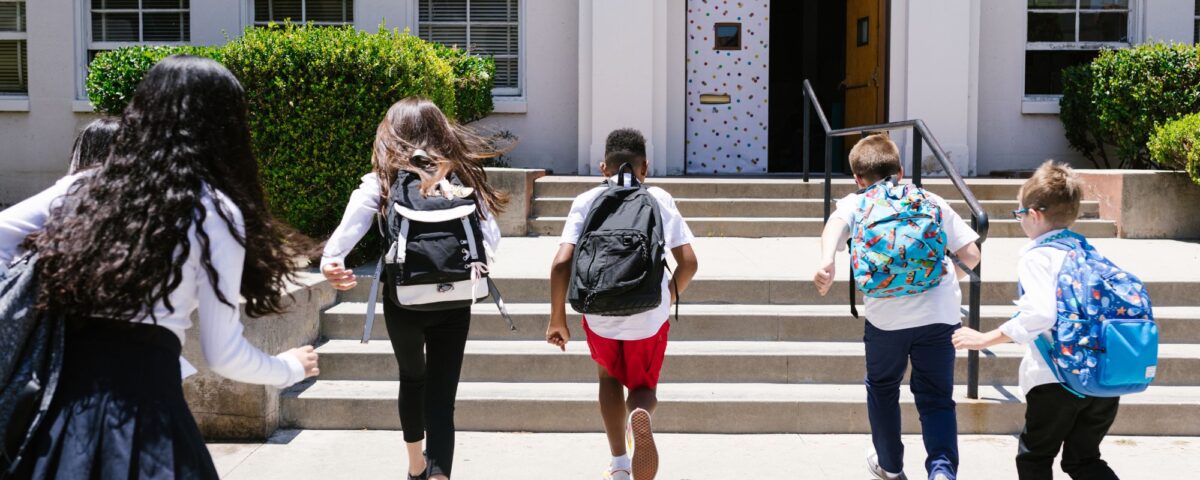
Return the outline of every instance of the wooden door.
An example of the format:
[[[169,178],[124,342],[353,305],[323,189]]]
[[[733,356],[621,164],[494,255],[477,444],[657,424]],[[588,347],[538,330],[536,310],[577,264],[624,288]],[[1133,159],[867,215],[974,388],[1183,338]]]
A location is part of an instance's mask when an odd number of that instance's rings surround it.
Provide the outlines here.
[[[888,0],[847,0],[846,57],[846,74],[843,83],[845,107],[845,127],[882,123],[886,121],[885,108],[887,26],[886,5]]]

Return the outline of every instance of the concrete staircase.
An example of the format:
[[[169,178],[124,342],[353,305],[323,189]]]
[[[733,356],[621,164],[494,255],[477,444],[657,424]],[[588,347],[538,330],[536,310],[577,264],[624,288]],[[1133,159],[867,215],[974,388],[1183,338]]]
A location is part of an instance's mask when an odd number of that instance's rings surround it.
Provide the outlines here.
[[[868,433],[863,376],[862,322],[851,319],[845,304],[846,275],[842,267],[830,297],[817,296],[807,278],[817,262],[817,239],[796,233],[795,238],[698,238],[695,245],[701,264],[700,274],[684,296],[680,322],[672,322],[670,344],[659,391],[662,404],[654,422],[660,431],[719,433]],[[459,392],[456,421],[461,430],[506,431],[602,431],[596,404],[595,367],[589,357],[577,315],[571,314],[573,339],[564,354],[541,340],[549,312],[547,271],[557,243],[556,237],[505,238],[495,273],[520,331],[510,334],[491,303],[476,305]],[[1107,255],[1141,275],[1153,296],[1163,338],[1158,383],[1147,393],[1126,397],[1113,433],[1136,435],[1200,435],[1200,274],[1172,267],[1187,262],[1200,265],[1200,245],[1185,242],[1101,239],[1096,244]],[[285,391],[280,411],[285,427],[322,429],[397,429],[397,370],[381,317],[368,344],[360,344],[368,282],[363,281],[321,316],[321,377]],[[790,218],[775,210],[793,211],[792,224],[811,214],[819,227],[820,185],[788,180],[655,179],[676,196],[685,216],[712,215],[711,236],[739,221],[750,237],[775,235],[770,223],[758,219]],[[962,433],[1015,433],[1023,424],[1023,404],[1016,377],[1022,349],[1006,344],[982,354],[980,400],[965,400],[965,385],[956,394]],[[1023,239],[995,238],[984,247],[983,328],[992,328],[1009,317],[1015,285],[1016,252]],[[538,181],[534,225],[551,234],[574,194],[595,184],[593,179],[547,177]],[[1012,209],[1018,181],[976,179],[978,193],[998,215]],[[907,390],[902,398],[905,431],[919,432],[919,421]],[[957,383],[966,384],[966,355],[958,363]],[[932,188],[952,200],[946,185],[933,181]],[[851,189],[843,180],[835,194]],[[703,223],[690,216],[693,231]]]

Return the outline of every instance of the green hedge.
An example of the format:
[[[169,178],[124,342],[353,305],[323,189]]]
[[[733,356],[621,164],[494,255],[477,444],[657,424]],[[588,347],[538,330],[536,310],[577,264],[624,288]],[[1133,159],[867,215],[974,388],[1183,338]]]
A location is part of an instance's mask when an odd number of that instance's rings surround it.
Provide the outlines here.
[[[383,30],[371,34],[350,28],[311,27],[286,24],[245,30],[243,36],[220,47],[133,47],[102,53],[92,62],[88,80],[89,97],[99,110],[112,115],[120,114],[141,77],[158,60],[174,53],[192,53],[220,60],[239,78],[246,90],[253,145],[260,165],[263,184],[272,208],[279,217],[309,236],[322,238],[336,228],[349,193],[359,184],[360,177],[371,170],[371,148],[377,126],[390,106],[402,98],[418,95],[430,98],[450,117],[475,119],[491,112],[490,95],[485,104],[476,97],[482,88],[490,92],[492,63],[454,57],[433,44],[405,33]],[[454,75],[457,66],[471,75],[463,80]]]
[[[455,94],[458,111],[458,121],[462,123],[469,123],[484,118],[494,110],[492,94],[495,65],[494,59],[490,57],[482,57],[470,55],[464,50],[439,44],[433,44],[436,52],[443,59],[450,63],[455,77]]]
[[[1194,182],[1200,185],[1200,113],[1194,113],[1164,124],[1157,127],[1147,146],[1150,155],[1153,161],[1164,168],[1186,170]]]
[[[1116,158],[1110,166],[1141,168],[1154,166],[1146,145],[1158,125],[1200,110],[1200,47],[1189,44],[1171,44],[1155,43],[1117,50],[1105,50],[1088,66],[1086,74],[1077,71],[1065,72],[1062,120],[1069,140],[1075,149],[1096,160],[1104,155],[1102,145],[1109,145]]]

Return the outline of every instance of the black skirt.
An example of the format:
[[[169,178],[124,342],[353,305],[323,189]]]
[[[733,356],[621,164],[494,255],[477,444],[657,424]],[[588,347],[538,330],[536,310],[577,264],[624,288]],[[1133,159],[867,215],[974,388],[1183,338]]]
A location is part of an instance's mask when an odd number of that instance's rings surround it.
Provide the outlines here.
[[[89,319],[68,322],[62,377],[48,414],[33,438],[19,476],[38,479],[218,479],[213,462],[183,395],[179,357],[182,344],[169,329],[152,325]]]

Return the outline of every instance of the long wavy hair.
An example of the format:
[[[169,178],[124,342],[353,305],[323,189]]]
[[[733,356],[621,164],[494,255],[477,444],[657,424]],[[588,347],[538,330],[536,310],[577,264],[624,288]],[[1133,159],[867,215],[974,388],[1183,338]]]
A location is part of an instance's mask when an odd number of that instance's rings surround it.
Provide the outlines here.
[[[69,165],[68,174],[73,174],[96,167],[105,161],[109,155],[112,144],[120,125],[117,119],[107,117],[94,120],[83,128],[77,136],[73,147],[71,161]]]
[[[435,185],[451,172],[455,173],[464,185],[475,190],[480,208],[485,208],[494,216],[503,212],[508,201],[508,194],[494,188],[488,183],[482,160],[505,154],[507,150],[497,150],[486,140],[465,127],[451,122],[432,101],[421,97],[408,97],[392,105],[378,127],[373,149],[372,164],[381,186],[383,197],[388,198],[391,185],[402,171],[418,175],[422,182],[421,189],[426,196],[431,195]],[[418,149],[425,151],[427,155],[414,157],[413,153]]]
[[[221,191],[242,213],[244,229],[237,228],[232,214],[215,201],[218,213],[231,234],[246,249],[239,293],[245,298],[248,316],[282,312],[282,291],[294,267],[299,238],[270,217],[258,178],[258,166],[251,151],[246,102],[241,84],[225,67],[210,59],[176,54],[156,63],[139,85],[120,120],[120,127],[108,157],[92,174],[81,177],[52,212],[43,235],[37,239],[42,307],[70,316],[98,316],[127,320],[150,314],[159,300],[173,313],[168,294],[181,284],[194,232],[201,251],[201,265],[214,287],[222,274],[213,267],[209,233],[202,228],[207,214],[201,198]],[[222,303],[235,307],[237,298],[225,298],[218,289],[217,296]]]

